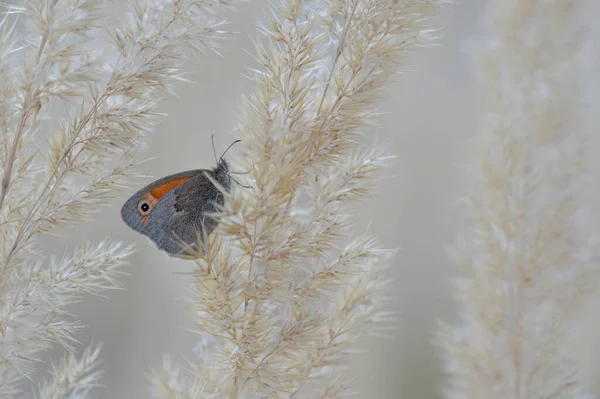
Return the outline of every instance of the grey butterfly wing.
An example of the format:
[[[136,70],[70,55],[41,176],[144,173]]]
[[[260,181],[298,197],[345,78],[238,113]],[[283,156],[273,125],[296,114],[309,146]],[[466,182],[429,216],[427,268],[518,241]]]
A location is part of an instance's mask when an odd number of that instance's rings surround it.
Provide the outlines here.
[[[146,234],[155,242],[158,247],[172,255],[179,256],[185,256],[192,252],[199,251],[197,238],[207,236],[216,228],[218,221],[208,215],[219,211],[218,206],[224,205],[224,199],[222,193],[213,184],[204,173],[214,176],[212,172],[205,170],[167,193],[155,206],[147,221]]]
[[[136,231],[146,235],[148,228],[148,224],[139,213],[137,208],[140,201],[145,195],[155,189],[172,183],[181,179],[190,179],[203,173],[203,169],[198,169],[196,170],[191,170],[178,173],[164,177],[153,182],[142,188],[128,199],[121,209],[121,216],[124,222],[131,228]]]

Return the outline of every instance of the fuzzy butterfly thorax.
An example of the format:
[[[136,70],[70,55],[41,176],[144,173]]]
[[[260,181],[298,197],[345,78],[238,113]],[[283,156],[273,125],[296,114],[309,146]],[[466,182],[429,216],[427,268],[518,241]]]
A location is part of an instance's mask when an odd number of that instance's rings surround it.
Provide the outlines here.
[[[133,195],[123,206],[121,210],[121,216],[125,223],[134,230],[148,237],[162,250],[173,256],[188,258],[197,257],[200,252],[199,246],[218,225],[218,220],[211,216],[219,211],[224,202],[222,190],[229,192],[231,188],[231,179],[227,162],[222,157],[218,160],[217,167],[211,170],[201,169],[182,172],[162,178],[146,186]],[[219,187],[212,182],[218,183]]]

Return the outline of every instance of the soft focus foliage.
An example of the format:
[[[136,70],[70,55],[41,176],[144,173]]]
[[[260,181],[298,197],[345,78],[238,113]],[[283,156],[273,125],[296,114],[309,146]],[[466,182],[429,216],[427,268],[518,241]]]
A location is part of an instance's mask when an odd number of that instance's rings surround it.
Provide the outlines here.
[[[445,327],[440,339],[447,352],[445,370],[449,376],[447,398],[574,398],[586,391],[585,378],[575,352],[578,329],[573,326],[572,319],[586,295],[598,286],[598,266],[594,243],[585,232],[589,230],[582,215],[581,182],[587,167],[583,147],[585,140],[578,122],[577,104],[579,100],[577,67],[579,47],[586,40],[578,21],[578,6],[584,2],[570,1],[542,1],[497,0],[490,3],[490,39],[479,54],[481,75],[488,97],[490,110],[477,165],[478,176],[483,183],[482,190],[471,196],[468,205],[474,228],[470,236],[460,240],[453,254],[462,274],[456,283],[458,299],[462,308],[461,324],[453,328]]]

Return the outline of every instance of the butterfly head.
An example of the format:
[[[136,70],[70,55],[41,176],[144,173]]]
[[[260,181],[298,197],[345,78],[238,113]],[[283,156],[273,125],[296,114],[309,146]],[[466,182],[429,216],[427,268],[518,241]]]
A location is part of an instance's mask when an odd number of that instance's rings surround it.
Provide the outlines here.
[[[216,181],[229,193],[231,186],[231,178],[229,172],[229,166],[226,160],[222,156],[218,162],[217,167],[213,170],[213,174]]]
[[[232,178],[229,171],[229,166],[227,162],[224,157],[227,152],[232,146],[241,141],[239,139],[232,142],[218,159],[216,157],[216,153],[214,145],[214,134],[211,138],[213,145],[213,151],[217,162],[217,166],[212,172],[215,179],[228,193],[231,187],[231,182]]]

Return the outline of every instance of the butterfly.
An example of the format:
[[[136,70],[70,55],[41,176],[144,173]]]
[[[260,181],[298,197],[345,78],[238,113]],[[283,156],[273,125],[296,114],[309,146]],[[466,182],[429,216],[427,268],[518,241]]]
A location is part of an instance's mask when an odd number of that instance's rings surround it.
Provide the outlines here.
[[[161,250],[171,256],[183,258],[198,258],[201,250],[205,253],[205,248],[198,248],[199,243],[203,245],[207,238],[219,223],[211,214],[218,213],[224,204],[223,190],[230,193],[231,181],[228,162],[224,159],[225,153],[239,140],[235,140],[217,161],[217,166],[213,169],[196,169],[173,174],[154,181],[138,191],[125,202],[121,209],[121,217],[130,228],[148,237]],[[215,182],[221,187],[216,187]]]

